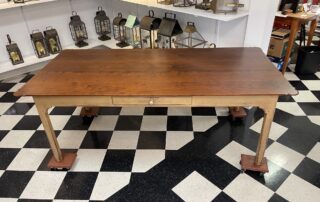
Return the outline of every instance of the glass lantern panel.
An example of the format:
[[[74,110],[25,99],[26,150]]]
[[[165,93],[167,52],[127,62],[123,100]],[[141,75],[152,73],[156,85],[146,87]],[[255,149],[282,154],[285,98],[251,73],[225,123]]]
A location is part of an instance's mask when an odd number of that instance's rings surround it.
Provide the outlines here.
[[[203,48],[205,44],[205,40],[202,37],[198,32],[196,32],[191,34],[187,33],[180,34],[176,42],[176,47],[179,48]]]
[[[110,24],[108,20],[104,20],[100,22],[101,24],[100,23],[101,27],[101,30],[102,34],[106,34],[110,33],[109,26],[110,28]]]
[[[174,41],[175,43],[176,37],[169,37],[161,35],[158,35],[157,44],[158,44],[158,48],[175,48]]]
[[[151,33],[152,31],[145,30],[141,29],[141,45],[142,47],[140,48],[152,48],[151,43]]]
[[[102,31],[101,30],[100,21],[96,19],[95,21],[95,25],[96,31],[98,34],[101,34]]]

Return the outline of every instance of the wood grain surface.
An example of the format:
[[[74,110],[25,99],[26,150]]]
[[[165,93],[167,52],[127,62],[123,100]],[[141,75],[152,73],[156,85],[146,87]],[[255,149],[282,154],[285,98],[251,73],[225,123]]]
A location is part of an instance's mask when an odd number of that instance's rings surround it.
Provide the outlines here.
[[[77,96],[81,95],[100,96],[224,96],[247,95],[292,95],[298,93],[258,48],[219,48],[217,49],[163,49],[147,50],[143,49],[125,50],[65,50],[40,71],[14,95],[18,96]]]

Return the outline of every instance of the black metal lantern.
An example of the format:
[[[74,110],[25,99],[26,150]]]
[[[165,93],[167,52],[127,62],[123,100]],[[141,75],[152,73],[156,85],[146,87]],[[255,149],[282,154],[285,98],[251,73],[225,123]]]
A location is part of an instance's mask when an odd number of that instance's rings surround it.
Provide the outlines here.
[[[156,42],[157,42],[159,48],[173,48],[175,47],[174,43],[176,40],[176,36],[184,32],[183,31],[181,28],[181,27],[176,19],[176,15],[171,13],[165,13],[165,17],[162,20],[160,25]],[[171,18],[167,16],[170,14],[172,16]]]
[[[137,17],[132,15],[129,15],[126,22],[125,27],[125,34],[126,42],[130,45],[135,48],[138,48],[140,45],[140,26],[139,28],[140,23]]]
[[[81,21],[81,19],[79,15],[74,11],[73,10],[72,15],[70,18],[71,22],[70,20],[69,26],[73,40],[77,43],[75,45],[78,47],[83,47],[88,45],[88,43],[83,40],[88,40],[88,35],[86,29],[85,23]]]
[[[125,34],[125,25],[127,20],[124,18],[123,18],[121,13],[118,13],[118,16],[114,18],[113,23],[113,32],[115,40],[119,41],[120,42],[116,44],[117,46],[122,48],[128,46],[129,44],[124,40],[126,39]]]
[[[27,1],[23,0],[13,0],[14,3],[25,3]]]
[[[173,0],[157,0],[157,3],[160,4],[168,5],[173,4]]]
[[[239,1],[240,0],[212,0],[211,5],[211,9],[212,9],[214,13],[226,13],[224,14],[231,13],[235,13],[237,12],[239,7],[244,7],[244,4],[240,4]]]
[[[106,14],[104,10],[102,10],[102,7],[98,7],[98,12],[97,10],[96,15],[94,19],[95,26],[96,32],[99,36],[98,39],[102,41],[110,40],[111,39],[110,36],[108,36],[111,32],[111,26],[109,17]]]
[[[178,7],[189,7],[195,5],[196,1],[195,3],[195,0],[174,0],[173,5],[173,6]]]
[[[160,26],[161,20],[160,18],[155,18],[154,16],[154,12],[155,11],[151,10],[149,11],[149,15],[142,18],[140,25],[140,36],[141,48],[150,48],[152,49],[157,48],[157,44],[156,42],[157,38],[157,34]]]
[[[49,52],[47,48],[45,40],[43,34],[38,30],[34,30],[31,35],[30,35],[33,47],[38,58],[42,58],[48,56],[49,56]]]
[[[9,57],[10,59],[12,64],[15,65],[19,64],[24,62],[21,52],[17,44],[12,42],[10,37],[7,33],[8,45],[6,45],[7,53],[8,51]]]
[[[187,22],[187,25],[185,29],[183,34],[179,35],[178,40],[175,42],[176,48],[204,48],[207,42],[205,40],[197,30],[195,26],[194,22]]]
[[[196,0],[196,4],[195,7],[196,9],[209,10],[211,9],[211,4],[210,0]]]
[[[44,30],[44,35],[47,47],[51,55],[52,54],[56,54],[60,52],[61,52],[62,49],[59,37],[57,31],[57,30],[51,27],[47,27],[45,31]]]

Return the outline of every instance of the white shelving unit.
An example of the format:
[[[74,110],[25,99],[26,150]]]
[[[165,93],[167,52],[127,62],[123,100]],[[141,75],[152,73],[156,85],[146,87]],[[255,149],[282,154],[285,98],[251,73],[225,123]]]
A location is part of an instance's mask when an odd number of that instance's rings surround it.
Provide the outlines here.
[[[14,3],[13,1],[5,3],[0,3],[0,10],[10,9],[13,8],[29,6],[37,4],[47,3],[49,2],[58,1],[56,0],[34,0],[36,1],[31,1],[24,3]]]

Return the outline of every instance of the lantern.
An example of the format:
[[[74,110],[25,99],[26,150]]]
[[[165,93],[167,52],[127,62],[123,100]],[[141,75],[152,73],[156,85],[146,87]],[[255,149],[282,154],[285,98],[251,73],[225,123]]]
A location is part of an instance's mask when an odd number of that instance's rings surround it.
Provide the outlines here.
[[[9,57],[10,59],[12,64],[15,65],[19,64],[24,62],[22,55],[19,48],[16,43],[12,43],[10,36],[7,33],[8,45],[6,45],[7,53],[8,51]]]
[[[61,52],[62,49],[59,37],[56,29],[54,29],[51,27],[47,27],[45,31],[44,30],[44,35],[47,47],[48,47],[48,49],[51,54],[56,54],[60,52]]]
[[[240,4],[239,1],[240,0],[212,0],[211,5],[211,9],[212,9],[214,13],[226,13],[224,14],[231,13],[235,13],[237,12],[239,7],[244,7],[244,4]]]
[[[211,4],[210,0],[201,0],[203,1],[199,0],[202,2],[198,2],[198,0],[196,2],[195,8],[197,9],[208,10],[212,9],[211,8]]]
[[[173,6],[178,7],[189,7],[195,5],[195,0],[174,0],[173,5]]]
[[[176,19],[176,15],[171,13],[165,13],[165,17],[162,20],[160,25],[156,42],[157,42],[158,46],[158,48],[175,48],[174,43],[176,39],[176,36],[184,32],[183,31],[181,28],[181,27]],[[169,18],[168,16],[169,14],[172,15],[172,18]]]
[[[135,48],[139,47],[140,45],[140,34],[139,21],[136,16],[130,15],[129,15],[126,22],[125,27],[125,33],[126,43],[127,43]]]
[[[25,3],[25,0],[13,0],[14,3]]]
[[[157,3],[160,4],[168,5],[173,4],[173,0],[157,0]]]
[[[113,32],[115,40],[119,41],[120,42],[116,44],[117,46],[122,48],[127,46],[130,45],[126,43],[125,38],[126,40],[125,33],[125,25],[127,20],[124,18],[122,18],[122,14],[120,13],[118,13],[118,16],[114,18],[113,23]]]
[[[110,21],[109,17],[107,17],[105,12],[106,11],[102,10],[102,7],[98,7],[98,12],[97,10],[96,15],[94,19],[95,26],[96,32],[99,36],[98,39],[102,41],[110,40],[111,39],[110,36],[108,36],[111,32],[111,28]]]
[[[204,48],[207,42],[204,39],[201,35],[197,30],[194,24],[194,22],[187,22],[187,25],[185,29],[184,28],[184,33],[180,35],[179,36],[178,40],[175,43],[176,47],[179,48]]]
[[[78,47],[83,47],[88,45],[88,43],[83,40],[88,40],[88,36],[84,22],[82,22],[80,16],[74,11],[73,10],[72,15],[70,18],[71,22],[70,20],[69,26],[73,40],[77,43],[75,45]]]
[[[30,35],[33,47],[38,58],[42,58],[48,56],[49,56],[49,52],[46,45],[44,37],[42,33],[43,32],[37,31],[39,30],[34,30],[31,35]]]
[[[140,25],[140,36],[141,48],[149,48],[154,49],[152,48],[157,48],[157,42],[156,44],[158,30],[160,26],[161,20],[160,18],[156,18],[154,17],[154,13],[151,9],[149,12],[149,16],[146,16],[142,18]]]

